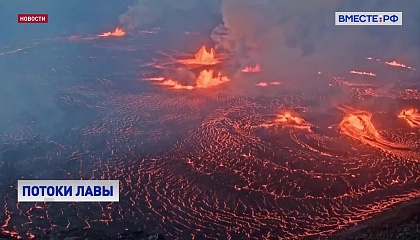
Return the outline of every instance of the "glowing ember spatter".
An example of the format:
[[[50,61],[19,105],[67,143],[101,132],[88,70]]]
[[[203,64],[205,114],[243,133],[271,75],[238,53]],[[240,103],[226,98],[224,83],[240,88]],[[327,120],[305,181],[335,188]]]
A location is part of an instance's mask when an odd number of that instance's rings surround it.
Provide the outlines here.
[[[415,69],[411,67],[401,63],[395,62],[397,61],[394,61],[390,62],[384,62],[388,65],[398,67],[406,68],[411,70],[415,70]]]
[[[376,75],[376,74],[369,72],[354,71],[350,71],[350,73],[355,74],[361,75],[365,75],[375,77]]]
[[[220,61],[220,60],[216,58],[216,53],[214,49],[212,48],[211,47],[210,51],[207,51],[205,46],[202,46],[200,50],[195,54],[193,59],[190,59],[178,60],[178,62],[187,65],[214,65],[221,62]]]
[[[420,128],[420,112],[416,109],[410,109],[408,110],[403,110],[398,116],[398,117],[403,119],[406,120],[409,125],[414,128]]]
[[[113,32],[106,32],[99,35],[97,36],[106,37],[111,36],[120,37],[125,35],[125,31],[124,33],[123,29],[117,27]]]
[[[253,72],[260,72],[261,70],[260,64],[259,63],[254,67],[250,67],[248,66],[243,69],[242,68],[242,72],[248,73]]]

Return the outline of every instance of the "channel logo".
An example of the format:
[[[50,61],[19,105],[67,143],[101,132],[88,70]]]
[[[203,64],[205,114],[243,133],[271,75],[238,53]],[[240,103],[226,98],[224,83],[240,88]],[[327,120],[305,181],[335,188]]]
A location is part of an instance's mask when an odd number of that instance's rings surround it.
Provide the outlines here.
[[[48,14],[18,14],[18,23],[48,23]]]
[[[388,25],[402,25],[402,12],[335,12],[335,25],[383,25],[381,26]]]

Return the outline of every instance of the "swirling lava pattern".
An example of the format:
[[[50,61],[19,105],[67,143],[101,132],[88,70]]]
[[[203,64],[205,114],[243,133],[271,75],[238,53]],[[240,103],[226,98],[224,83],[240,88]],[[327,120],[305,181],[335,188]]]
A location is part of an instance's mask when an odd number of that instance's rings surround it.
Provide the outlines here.
[[[291,94],[283,93],[271,98],[234,96],[219,86],[213,89],[200,89],[192,91],[175,91],[159,86],[151,86],[148,81],[138,83],[143,87],[137,92],[125,89],[123,79],[134,78],[129,75],[117,74],[70,84],[69,80],[76,73],[64,70],[49,78],[61,91],[57,103],[61,107],[81,111],[92,120],[66,130],[63,134],[48,137],[36,136],[29,128],[19,134],[2,135],[1,187],[3,211],[0,215],[2,233],[17,237],[29,238],[48,230],[67,228],[96,228],[116,235],[127,229],[158,230],[170,239],[240,239],[301,238],[330,235],[384,210],[397,203],[420,196],[420,167],[418,159],[420,133],[406,125],[399,126],[397,115],[393,120],[398,127],[378,127],[371,116],[377,113],[355,112],[344,113],[338,109],[321,111],[319,106],[329,105],[331,94]],[[16,203],[16,179],[33,179],[119,179],[121,188],[119,203]],[[353,104],[357,105],[362,93],[369,93],[353,90],[364,86],[358,85],[349,90],[355,95]]]
[[[420,128],[420,112],[416,109],[411,109],[407,110],[404,110],[400,113],[398,117],[402,118],[402,119],[406,120],[409,125],[414,128]]]

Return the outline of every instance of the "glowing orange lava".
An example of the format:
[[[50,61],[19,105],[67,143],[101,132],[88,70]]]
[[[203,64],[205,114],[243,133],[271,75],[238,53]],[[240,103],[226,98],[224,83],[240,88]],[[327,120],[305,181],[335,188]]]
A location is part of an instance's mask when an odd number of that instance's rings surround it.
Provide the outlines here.
[[[254,85],[262,87],[266,87],[269,85],[265,82],[261,82],[257,84]]]
[[[311,129],[312,125],[301,117],[296,113],[292,112],[285,112],[277,115],[274,121],[262,125],[263,127],[280,126],[295,128],[305,130],[312,132]]]
[[[376,74],[369,72],[354,71],[350,71],[350,73],[354,74],[363,75],[371,76],[375,77],[376,75]]]
[[[400,144],[391,142],[382,137],[375,127],[371,121],[372,115],[371,113],[363,111],[354,111],[352,112],[347,112],[347,114],[340,123],[339,126],[342,133],[352,138],[360,141],[365,144],[390,152],[397,149],[401,150],[408,147]]]
[[[391,62],[384,62],[388,65],[398,67],[406,68],[411,70],[415,70],[415,69],[409,66],[405,65],[401,63],[395,62],[397,61],[393,61]]]
[[[261,70],[260,64],[259,63],[254,67],[250,67],[248,66],[243,69],[242,68],[242,72],[250,73],[251,72],[260,72]]]
[[[403,110],[398,116],[398,117],[403,119],[406,120],[409,125],[414,128],[420,128],[420,112],[416,109],[410,109],[408,110]]]
[[[186,86],[182,85],[175,81],[171,79],[166,80],[162,81],[161,85],[166,86],[172,87],[174,89],[178,89],[191,90],[195,87],[191,86]]]
[[[99,35],[97,36],[106,37],[111,36],[120,37],[125,35],[125,31],[124,33],[123,29],[117,27],[113,32],[106,32]]]
[[[220,60],[216,58],[216,53],[214,49],[212,48],[211,47],[210,51],[207,51],[205,46],[202,46],[200,50],[195,54],[193,59],[190,59],[178,60],[178,62],[187,65],[214,65],[220,62]]]
[[[214,78],[214,70],[202,70],[197,78],[195,86],[187,85],[183,85],[176,81],[171,79],[164,80],[164,78],[149,78],[148,80],[156,81],[160,81],[160,85],[167,86],[172,87],[170,88],[177,89],[190,90],[198,88],[208,88],[216,86],[226,82],[230,81],[229,77],[223,76],[219,73],[216,78],[215,76]]]
[[[212,70],[204,70],[202,71],[201,71],[197,79],[197,87],[200,88],[206,88],[216,86],[225,82],[229,81],[229,78],[225,76],[221,76],[220,72],[217,77],[214,77],[214,71]]]

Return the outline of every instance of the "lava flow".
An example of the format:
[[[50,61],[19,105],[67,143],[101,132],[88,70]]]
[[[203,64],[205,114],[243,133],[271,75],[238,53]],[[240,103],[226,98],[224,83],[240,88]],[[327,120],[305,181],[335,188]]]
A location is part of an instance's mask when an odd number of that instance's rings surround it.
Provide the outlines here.
[[[408,110],[403,110],[398,116],[398,117],[403,119],[406,120],[409,125],[414,128],[420,128],[420,112],[416,109],[410,109]]]
[[[339,126],[342,133],[352,138],[360,141],[365,144],[381,149],[385,151],[391,152],[398,149],[400,150],[407,149],[407,146],[391,142],[382,137],[377,130],[371,121],[372,115],[371,113],[363,111],[356,111],[352,112],[349,112],[340,123]]]
[[[125,31],[124,33],[123,29],[117,27],[113,32],[106,32],[99,35],[97,36],[106,37],[111,36],[120,37],[125,35]]]
[[[397,61],[393,61],[391,62],[385,62],[386,64],[391,66],[398,67],[406,68],[411,70],[415,70],[415,69],[411,67],[401,63],[395,62]]]
[[[376,74],[369,72],[354,71],[350,71],[350,73],[355,74],[361,75],[365,75],[375,77],[376,75]]]
[[[187,85],[186,86],[179,83],[178,82],[171,79],[165,80],[161,82],[161,85],[165,86],[169,86],[175,89],[182,89],[191,90],[195,88],[207,88],[216,86],[226,82],[230,81],[229,77],[223,76],[219,73],[217,77],[214,77],[214,70],[202,70],[197,78],[195,86]]]
[[[248,73],[255,72],[260,72],[261,70],[260,64],[259,63],[254,67],[250,67],[248,66],[243,69],[242,68],[242,72]]]
[[[216,58],[216,53],[214,49],[212,48],[211,47],[210,51],[207,51],[205,46],[202,46],[200,50],[195,54],[193,59],[190,59],[178,60],[178,62],[187,65],[214,65],[220,62],[220,60]]]

